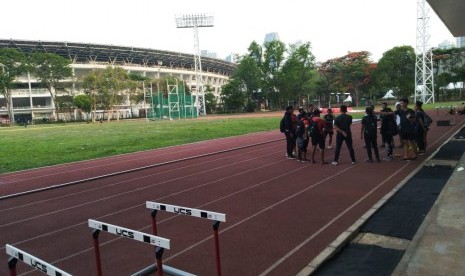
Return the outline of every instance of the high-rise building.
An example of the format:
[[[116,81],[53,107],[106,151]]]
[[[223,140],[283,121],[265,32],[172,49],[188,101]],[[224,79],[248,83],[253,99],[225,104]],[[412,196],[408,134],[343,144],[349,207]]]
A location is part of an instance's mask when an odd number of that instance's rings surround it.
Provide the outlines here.
[[[236,63],[237,61],[237,54],[233,54],[229,55],[224,59],[228,62],[232,63]]]
[[[274,33],[269,33],[265,35],[265,39],[264,42],[267,43],[265,42],[270,42],[275,40],[279,40],[279,36],[277,32],[272,32]]]
[[[461,36],[463,37],[456,37],[456,47],[458,48],[465,47],[465,36]]]
[[[209,50],[201,50],[201,53],[200,54],[202,57],[217,58],[217,53],[208,51]]]
[[[454,43],[450,41],[446,40],[444,40],[444,41],[438,44],[438,48],[443,49],[450,49],[454,47],[455,47]]]

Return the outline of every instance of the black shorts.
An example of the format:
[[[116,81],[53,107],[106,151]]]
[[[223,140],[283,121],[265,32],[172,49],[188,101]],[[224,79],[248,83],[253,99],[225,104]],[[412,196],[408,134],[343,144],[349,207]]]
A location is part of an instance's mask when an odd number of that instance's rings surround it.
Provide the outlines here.
[[[329,133],[329,135],[333,135],[334,131],[333,133],[333,129],[330,129],[326,130],[325,128],[324,133],[324,134],[326,137]]]
[[[308,140],[303,138],[304,137],[297,137],[297,141],[296,139],[298,149],[304,152],[306,152],[308,145]]]
[[[318,135],[320,136],[316,136],[311,138],[312,140],[312,146],[314,146],[318,145],[320,149],[324,149],[325,147],[325,141],[324,136]]]
[[[415,133],[413,132],[401,132],[403,131],[399,132],[399,134],[401,138],[401,140],[403,140],[414,141],[415,139]]]

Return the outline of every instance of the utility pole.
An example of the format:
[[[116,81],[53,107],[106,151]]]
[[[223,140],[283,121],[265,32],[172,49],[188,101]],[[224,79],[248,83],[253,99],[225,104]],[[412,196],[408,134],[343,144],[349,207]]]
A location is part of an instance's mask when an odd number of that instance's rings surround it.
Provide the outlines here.
[[[177,28],[193,28],[194,34],[194,54],[195,74],[196,78],[195,99],[195,103],[197,107],[197,112],[198,116],[206,116],[205,96],[203,84],[202,73],[201,59],[199,43],[198,30],[199,27],[213,27],[213,16],[204,14],[187,14],[180,16],[176,16],[176,24]]]
[[[416,53],[415,76],[415,83],[414,90],[415,88],[414,101],[420,100],[424,103],[435,103],[434,94],[434,82],[433,73],[432,50],[429,44],[430,35],[429,32],[429,8],[426,3],[426,0],[417,0],[417,21],[416,44]]]

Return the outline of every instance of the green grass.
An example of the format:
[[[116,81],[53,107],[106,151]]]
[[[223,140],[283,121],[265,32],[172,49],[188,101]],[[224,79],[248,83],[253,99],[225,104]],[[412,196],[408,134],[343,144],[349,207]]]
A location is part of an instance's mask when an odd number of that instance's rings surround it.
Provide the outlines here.
[[[218,138],[269,130],[278,129],[280,117],[263,117],[261,118],[233,118],[163,121],[128,121],[80,124],[42,125],[23,127],[8,127],[0,128],[0,173],[10,172],[27,169],[71,162],[133,152]]]

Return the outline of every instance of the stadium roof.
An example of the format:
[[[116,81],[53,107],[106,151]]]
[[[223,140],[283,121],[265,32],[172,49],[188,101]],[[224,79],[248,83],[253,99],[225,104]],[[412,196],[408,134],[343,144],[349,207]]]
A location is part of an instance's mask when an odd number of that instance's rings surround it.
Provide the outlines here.
[[[26,53],[35,52],[42,52],[53,53],[68,58],[74,63],[107,63],[117,65],[138,65],[148,67],[158,67],[160,63],[163,68],[184,69],[194,71],[194,56],[189,54],[151,49],[119,46],[82,43],[59,42],[45,41],[11,40],[0,39],[0,48],[13,48]],[[232,63],[218,59],[202,57],[202,71],[214,73],[222,75],[231,76],[237,65]]]
[[[458,37],[465,36],[465,1],[461,0],[427,0],[427,1],[431,7],[446,26],[454,37]]]

